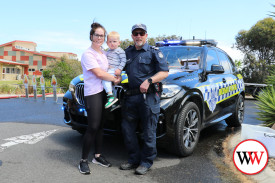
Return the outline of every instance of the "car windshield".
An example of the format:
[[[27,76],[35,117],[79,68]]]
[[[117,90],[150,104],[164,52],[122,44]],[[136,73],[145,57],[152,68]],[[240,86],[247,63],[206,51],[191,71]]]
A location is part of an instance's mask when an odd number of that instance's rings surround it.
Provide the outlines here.
[[[202,48],[200,47],[174,46],[170,46],[172,47],[160,47],[160,49],[164,55],[168,63],[170,68],[172,67],[183,68],[183,69],[196,70],[199,68],[199,64]]]

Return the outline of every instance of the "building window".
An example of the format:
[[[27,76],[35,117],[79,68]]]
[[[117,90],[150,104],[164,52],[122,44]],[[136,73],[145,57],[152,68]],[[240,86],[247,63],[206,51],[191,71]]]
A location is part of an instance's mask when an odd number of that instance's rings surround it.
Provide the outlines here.
[[[40,72],[44,71],[42,70],[44,69],[39,69]]]
[[[1,73],[6,74],[20,74],[20,69],[14,68],[16,67],[3,67],[3,72]]]
[[[34,72],[36,70],[32,68],[29,68],[28,71],[30,72]]]

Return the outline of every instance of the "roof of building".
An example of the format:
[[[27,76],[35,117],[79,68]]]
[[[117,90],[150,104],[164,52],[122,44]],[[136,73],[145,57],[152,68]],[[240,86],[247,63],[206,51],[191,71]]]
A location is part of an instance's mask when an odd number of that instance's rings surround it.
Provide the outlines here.
[[[64,53],[77,55],[75,53],[67,52],[60,52],[46,51],[40,51],[42,52],[55,53]]]
[[[70,54],[76,56],[77,56],[77,54],[69,52],[55,52],[49,51],[43,51],[39,52],[33,51],[22,49],[17,48],[13,47],[13,50],[16,51],[21,51],[30,53],[38,55],[45,56],[53,58],[57,58],[58,57],[54,56],[46,54],[47,53],[46,52],[49,53],[63,53]],[[35,44],[36,47],[38,45],[34,42],[28,41],[15,40],[7,43],[3,43],[5,44],[0,45],[0,47],[11,45],[13,44],[11,43],[19,42],[28,43]],[[42,53],[44,52],[45,52],[46,53]]]
[[[7,43],[5,43],[1,45],[0,46],[1,47],[12,44],[12,43],[17,42],[29,43],[37,45],[35,42],[27,41],[15,40]]]
[[[0,63],[4,63],[12,65],[17,65],[28,66],[28,64],[20,63],[13,61],[6,60],[2,59],[0,59]]]

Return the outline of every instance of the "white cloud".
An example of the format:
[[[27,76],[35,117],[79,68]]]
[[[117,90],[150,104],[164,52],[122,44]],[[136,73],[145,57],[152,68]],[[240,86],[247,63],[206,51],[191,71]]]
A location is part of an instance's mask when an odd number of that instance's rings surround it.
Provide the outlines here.
[[[235,48],[236,47],[232,48],[233,43],[232,45],[231,43],[231,45],[226,43],[221,42],[219,43],[218,43],[217,47],[218,47],[225,51],[233,60],[233,61],[238,60],[243,60],[244,54],[240,51]]]

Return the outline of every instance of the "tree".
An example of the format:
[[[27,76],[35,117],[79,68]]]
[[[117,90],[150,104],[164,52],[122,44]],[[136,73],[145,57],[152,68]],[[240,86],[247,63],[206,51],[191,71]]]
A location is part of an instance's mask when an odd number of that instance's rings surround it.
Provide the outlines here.
[[[124,39],[126,40],[122,40],[120,44],[120,47],[123,49],[125,49],[131,45],[133,45],[133,41],[128,40],[130,39]]]
[[[178,39],[176,40],[180,39],[180,37],[175,35],[168,36],[164,35],[163,36],[159,36],[154,38],[155,37],[148,37],[147,41],[149,45],[155,46],[155,44],[157,41],[170,40],[174,40]],[[122,49],[126,49],[129,46],[134,44],[134,42],[129,40],[130,39],[124,39],[126,40],[122,40],[120,44],[120,46]]]
[[[272,14],[269,16],[275,17],[275,12],[269,12]],[[271,5],[274,7],[275,9],[275,5]]]
[[[240,71],[242,67],[242,60],[235,60],[234,62],[236,67],[238,71]]]
[[[46,80],[50,80],[53,74],[54,74],[57,80],[58,85],[61,87],[69,88],[68,87],[69,85],[71,80],[75,77],[81,74],[82,74],[82,69],[81,64],[79,61],[66,59],[67,58],[63,57],[61,59],[53,63],[46,68],[48,69],[43,70],[43,75]]]
[[[268,70],[269,70],[270,65],[274,64],[275,56],[275,23],[274,19],[270,18],[266,18],[260,21],[259,21],[252,27],[248,31],[244,30],[241,30],[236,37],[236,43],[237,49],[241,50],[245,55],[243,72],[247,74],[244,77],[245,81],[248,82],[248,80],[254,82],[262,83],[266,78],[269,74]]]

